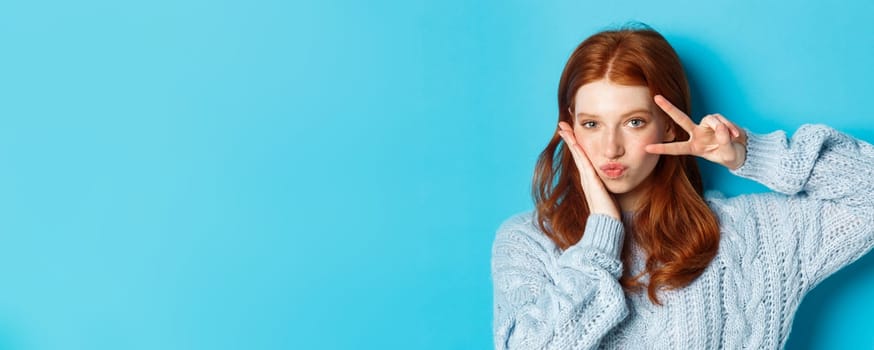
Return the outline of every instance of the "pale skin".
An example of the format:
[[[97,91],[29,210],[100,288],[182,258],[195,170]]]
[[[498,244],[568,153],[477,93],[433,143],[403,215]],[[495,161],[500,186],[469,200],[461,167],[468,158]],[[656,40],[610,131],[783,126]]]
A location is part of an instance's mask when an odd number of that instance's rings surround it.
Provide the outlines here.
[[[746,132],[720,114],[711,114],[703,117],[700,124],[694,123],[688,116],[659,94],[650,99],[647,87],[618,85],[605,80],[587,84],[580,88],[575,97],[576,110],[568,109],[574,120],[573,126],[563,121],[559,123],[558,133],[570,150],[580,174],[580,179],[591,214],[605,214],[619,220],[621,211],[634,211],[638,206],[643,192],[639,185],[650,175],[660,155],[694,155],[722,165],[730,169],[737,169],[744,163],[746,155]],[[673,142],[674,136],[672,129],[678,126],[691,135],[688,141]],[[657,108],[665,113],[674,123],[666,123],[662,113],[657,113]]]

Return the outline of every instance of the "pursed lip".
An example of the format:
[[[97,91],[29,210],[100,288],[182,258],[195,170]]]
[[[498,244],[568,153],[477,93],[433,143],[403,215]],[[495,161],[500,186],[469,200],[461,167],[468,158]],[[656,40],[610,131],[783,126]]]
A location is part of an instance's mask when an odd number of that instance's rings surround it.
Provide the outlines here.
[[[621,176],[628,167],[618,163],[608,163],[601,166],[600,169],[607,177],[614,178]]]

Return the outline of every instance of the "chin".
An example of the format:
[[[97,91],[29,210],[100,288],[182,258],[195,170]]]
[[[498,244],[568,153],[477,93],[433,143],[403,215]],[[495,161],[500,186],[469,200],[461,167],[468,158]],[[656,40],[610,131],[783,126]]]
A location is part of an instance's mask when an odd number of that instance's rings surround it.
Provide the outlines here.
[[[605,186],[608,191],[612,194],[620,195],[623,194],[630,192],[634,188],[631,188],[627,186]]]
[[[610,193],[619,195],[628,193],[632,192],[643,184],[634,181],[623,176],[618,179],[608,179],[604,181],[605,187]]]

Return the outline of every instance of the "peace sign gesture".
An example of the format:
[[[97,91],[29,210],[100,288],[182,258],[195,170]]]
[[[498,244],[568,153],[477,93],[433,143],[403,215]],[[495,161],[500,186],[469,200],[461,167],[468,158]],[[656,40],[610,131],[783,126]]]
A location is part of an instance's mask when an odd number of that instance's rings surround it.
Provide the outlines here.
[[[654,102],[664,111],[681,127],[690,135],[689,140],[680,142],[653,144],[648,145],[644,148],[648,153],[674,155],[694,155],[722,165],[734,170],[740,167],[745,162],[747,136],[744,130],[738,127],[720,114],[710,114],[701,119],[701,123],[697,125],[682,111],[677,108],[661,95],[655,95]]]

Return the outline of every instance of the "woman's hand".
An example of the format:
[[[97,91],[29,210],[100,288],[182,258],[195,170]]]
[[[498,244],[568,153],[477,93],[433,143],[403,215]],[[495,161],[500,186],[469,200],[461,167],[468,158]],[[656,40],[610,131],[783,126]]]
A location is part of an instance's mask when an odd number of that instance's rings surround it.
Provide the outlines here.
[[[746,146],[747,136],[744,130],[739,128],[720,114],[711,114],[704,117],[699,125],[695,124],[685,113],[677,108],[661,95],[655,95],[654,102],[664,111],[681,127],[690,134],[690,140],[679,142],[647,145],[645,149],[648,153],[674,155],[694,155],[725,166],[731,170],[735,170],[744,164],[746,153]]]
[[[580,179],[587,203],[591,214],[602,214],[610,216],[618,220],[620,219],[619,210],[613,197],[607,190],[581,146],[577,143],[572,127],[567,123],[562,121],[558,123],[560,129],[558,132],[571,152],[577,168],[580,174]]]

